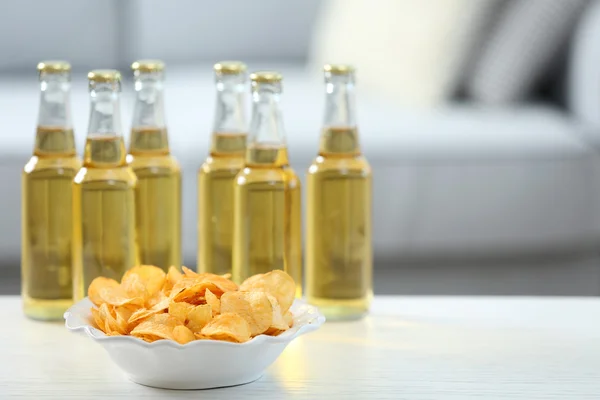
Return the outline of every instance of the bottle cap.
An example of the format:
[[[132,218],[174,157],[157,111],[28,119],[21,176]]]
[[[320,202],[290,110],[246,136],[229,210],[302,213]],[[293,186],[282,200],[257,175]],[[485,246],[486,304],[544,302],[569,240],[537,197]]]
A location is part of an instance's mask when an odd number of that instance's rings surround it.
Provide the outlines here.
[[[214,69],[215,73],[226,75],[234,75],[242,73],[246,71],[246,64],[240,61],[222,61],[214,64]]]
[[[249,79],[253,82],[262,83],[274,83],[281,82],[283,78],[282,74],[278,72],[274,71],[259,71],[251,74]]]
[[[165,64],[162,60],[154,59],[146,59],[142,60],[138,60],[132,63],[131,68],[134,72],[147,73],[158,72],[162,72],[165,68]]]
[[[87,77],[90,82],[103,83],[112,83],[121,81],[121,75],[119,71],[110,69],[100,69],[98,70],[93,70],[88,73]]]
[[[324,67],[324,72],[329,73],[333,75],[346,75],[354,72],[355,68],[351,65],[345,64],[325,64]]]
[[[67,73],[71,71],[71,65],[67,61],[57,60],[50,60],[48,61],[43,61],[37,64],[37,69],[39,73],[48,73],[52,74],[59,73]]]

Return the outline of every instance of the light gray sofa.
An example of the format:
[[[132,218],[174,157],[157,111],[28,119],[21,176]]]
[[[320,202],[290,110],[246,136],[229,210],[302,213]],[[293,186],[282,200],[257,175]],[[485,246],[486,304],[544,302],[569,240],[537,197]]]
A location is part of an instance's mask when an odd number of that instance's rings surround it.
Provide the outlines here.
[[[600,243],[600,156],[580,136],[593,128],[580,124],[563,111],[547,106],[530,104],[510,109],[481,109],[471,105],[455,105],[428,112],[404,112],[364,96],[358,102],[362,146],[374,170],[374,246],[376,258],[390,259],[444,257],[492,257],[588,251]],[[168,75],[167,108],[172,150],[182,164],[184,176],[183,236],[184,258],[188,264],[194,263],[196,240],[196,170],[207,154],[213,106],[213,93],[210,65],[198,65],[190,68],[171,68]],[[0,173],[4,193],[0,197],[0,251],[4,259],[17,259],[19,252],[19,226],[20,169],[31,153],[37,100],[35,85],[27,81],[7,83],[3,80],[0,84],[0,109],[14,111],[3,116],[3,145],[0,151]],[[283,103],[288,142],[292,165],[302,176],[316,153],[322,110],[323,96],[320,81],[309,85],[310,80],[300,68],[282,68],[285,78]],[[82,148],[86,128],[87,102],[85,83],[79,79],[74,84],[73,103],[78,147]],[[126,120],[131,114],[131,95],[124,97],[124,114]]]
[[[550,256],[560,253],[587,254],[596,250],[600,244],[600,158],[593,142],[599,137],[600,122],[589,110],[595,108],[600,114],[600,55],[600,35],[590,36],[593,27],[600,24],[600,6],[585,17],[585,27],[575,34],[570,74],[567,80],[568,107],[534,102],[506,108],[487,108],[474,104],[452,103],[439,109],[420,111],[399,109],[360,92],[360,68],[358,75],[358,117],[363,148],[374,170],[374,247],[376,260],[399,262],[403,260],[444,259]],[[184,168],[183,242],[185,262],[193,266],[196,252],[196,170],[207,154],[213,109],[214,93],[210,63],[186,63],[168,65],[166,99],[172,150]],[[31,153],[38,98],[35,75],[31,70],[27,78],[5,73],[0,78],[0,175],[2,192],[0,199],[0,265],[18,266],[20,237],[20,170]],[[250,69],[276,66],[284,72],[283,106],[292,165],[302,176],[316,153],[323,103],[323,84],[300,63],[282,65],[266,62],[249,62]],[[73,107],[78,147],[82,149],[87,122],[88,104],[86,86],[81,73],[74,78]],[[123,127],[128,127],[131,113],[131,82],[125,82]],[[597,85],[586,88],[586,80]],[[596,68],[581,68],[592,63]]]

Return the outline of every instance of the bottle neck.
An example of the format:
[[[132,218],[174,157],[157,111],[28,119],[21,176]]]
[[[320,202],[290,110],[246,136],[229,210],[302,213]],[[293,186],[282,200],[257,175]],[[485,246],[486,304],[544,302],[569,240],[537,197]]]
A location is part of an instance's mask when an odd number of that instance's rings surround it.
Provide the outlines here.
[[[112,168],[126,165],[126,153],[122,134],[120,108],[120,95],[119,93],[120,85],[117,81],[113,83],[90,83],[90,89],[91,107],[89,124],[84,155],[84,166],[91,168]]]
[[[355,110],[355,98],[354,81],[352,75],[333,75],[326,78],[325,84],[326,92],[325,110],[323,126],[335,126],[356,127]]]
[[[69,157],[75,155],[75,147],[71,116],[70,101],[70,87],[69,74],[43,74],[40,78],[40,98],[34,154],[40,157]]]
[[[38,118],[38,126],[47,126],[60,127],[72,129],[72,124],[70,104],[70,89],[71,85],[67,74],[53,74],[42,76],[40,80],[40,100]]]
[[[248,130],[244,111],[245,89],[245,76],[241,74],[239,75],[222,75],[216,79],[216,105],[213,129],[214,133],[234,133],[232,134],[244,133]]]
[[[133,114],[133,119],[130,140],[130,153],[136,156],[169,154],[168,136],[165,119],[164,100],[164,81],[162,73],[145,73],[136,75],[135,83],[136,99]]]
[[[253,91],[253,100],[252,115],[249,132],[250,136],[249,140],[249,144],[266,146],[285,146],[285,132],[280,104],[280,92],[274,84],[261,84],[257,89]]]
[[[344,75],[326,75],[325,85],[326,89],[325,109],[323,125],[323,129],[321,134],[319,154],[325,156],[355,156],[360,154],[360,146],[355,115],[355,105],[354,80],[352,74],[346,74]]]
[[[253,100],[252,117],[250,125],[247,155],[247,163],[253,165],[271,165],[280,166],[288,164],[285,136],[285,132],[280,104],[281,87],[280,83],[260,83],[253,90]]]
[[[244,74],[219,74],[216,78],[216,104],[211,145],[211,156],[216,157],[243,157],[246,146],[247,134],[248,127],[246,122],[245,109],[245,91],[246,87]]]
[[[114,83],[101,83],[90,89],[90,115],[88,129],[88,135],[99,136],[122,136],[120,104],[120,94]]]

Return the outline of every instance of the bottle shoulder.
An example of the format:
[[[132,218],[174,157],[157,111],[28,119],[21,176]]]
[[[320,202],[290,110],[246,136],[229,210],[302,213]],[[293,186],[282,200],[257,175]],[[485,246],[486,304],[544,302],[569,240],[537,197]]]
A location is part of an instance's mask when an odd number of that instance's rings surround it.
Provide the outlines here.
[[[284,166],[283,169],[284,172],[286,177],[286,180],[291,188],[295,188],[300,187],[300,179],[296,172],[295,171],[291,166]]]
[[[141,169],[151,168],[156,169],[168,169],[174,172],[180,172],[180,165],[176,158],[170,154],[154,156],[143,156],[128,154],[126,158],[128,165],[135,171]]]
[[[356,175],[370,177],[372,173],[371,167],[367,160],[364,156],[360,155],[359,156],[345,157],[317,156],[308,169],[308,175],[323,174],[352,175]]]
[[[285,170],[281,167],[269,168],[259,168],[246,166],[236,175],[235,182],[237,186],[242,186],[247,184],[263,182],[273,183],[274,184],[279,182],[284,183],[288,180],[288,176]]]
[[[47,174],[56,175],[74,175],[82,167],[82,161],[78,156],[60,157],[54,157],[50,158],[40,157],[34,155],[28,160],[23,169],[23,175]]]
[[[230,174],[237,174],[244,166],[244,157],[215,157],[209,156],[205,161],[200,167],[198,173],[201,175],[208,175],[225,173]]]
[[[74,183],[83,185],[87,183],[105,181],[117,183],[127,187],[135,188],[137,181],[137,177],[132,168],[128,165],[111,168],[94,168],[82,167],[78,172],[74,179]]]

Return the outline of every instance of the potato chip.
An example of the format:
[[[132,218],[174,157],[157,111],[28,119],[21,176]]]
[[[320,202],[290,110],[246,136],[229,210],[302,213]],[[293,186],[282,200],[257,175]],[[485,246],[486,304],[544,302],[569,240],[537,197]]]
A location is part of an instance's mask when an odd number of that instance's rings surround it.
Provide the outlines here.
[[[114,309],[116,316],[116,320],[119,332],[122,334],[128,334],[131,329],[130,328],[128,322],[131,316],[136,310],[133,306],[125,305],[123,306],[115,307]]]
[[[119,328],[116,320],[112,313],[110,307],[104,302],[98,309],[101,318],[104,322],[104,329],[105,333],[109,334],[114,331],[118,331]]]
[[[162,292],[158,292],[153,296],[147,299],[146,304],[146,308],[156,309],[163,310],[167,308],[170,302],[170,300],[168,296],[167,296]]]
[[[181,344],[185,344],[191,341],[197,340],[196,339],[194,333],[188,328],[187,327],[182,325],[183,326],[176,326],[173,330],[173,336],[174,340]]]
[[[150,308],[141,308],[134,312],[131,316],[128,321],[129,324],[135,324],[148,317],[155,314],[161,313],[169,307],[170,300],[168,297],[164,297],[164,299]]]
[[[91,302],[97,306],[99,306],[105,301],[100,296],[100,291],[111,288],[115,290],[121,290],[119,282],[118,282],[113,279],[102,277],[96,277],[90,284],[88,288],[88,296]]]
[[[194,333],[195,339],[198,340],[210,340],[210,338],[201,334],[202,333]]]
[[[266,292],[251,292],[233,291],[222,294],[220,301],[221,301],[220,309],[222,313],[234,313],[244,318],[249,324],[251,337],[264,333],[271,325],[273,320],[273,308]]]
[[[182,325],[177,319],[167,314],[157,314],[151,316],[147,319],[139,324],[131,331],[131,335],[136,336],[152,335],[164,339],[169,339],[174,340],[173,333],[173,329],[177,326]]]
[[[97,328],[103,331],[105,331],[105,323],[98,309],[92,307],[91,310],[92,317],[95,324]]]
[[[221,289],[221,293],[222,292],[237,290],[239,286],[230,280],[231,274],[219,275],[211,273],[203,272],[205,273],[198,273],[184,266],[182,268],[185,277],[198,279],[198,281],[203,281],[210,282],[214,284]]]
[[[177,302],[171,301],[168,308],[168,314],[174,317],[180,321],[180,322],[185,324],[189,312],[193,310],[195,306],[191,304],[183,302]]]
[[[263,280],[264,273],[259,273],[261,274],[256,274],[247,278],[247,279],[243,281],[239,288],[239,290],[244,291],[248,291],[248,288],[251,288],[259,282]]]
[[[190,277],[183,275],[181,279],[180,279],[173,285],[171,293],[171,297],[180,292],[182,289],[186,289],[193,286],[199,282],[195,277]]]
[[[250,340],[250,328],[246,320],[240,316],[234,313],[225,313],[217,316],[213,319],[200,331],[200,336],[215,340],[221,340],[240,343]]]
[[[149,309],[141,308],[140,308],[131,315],[129,320],[128,321],[128,325],[134,325],[138,324],[143,320],[157,313],[157,312]]]
[[[292,314],[289,310],[285,312],[283,316],[284,318],[284,319],[290,328],[293,326],[293,316]]]
[[[119,315],[117,315],[116,320],[118,330],[113,332],[118,332],[119,334],[126,335],[128,334],[130,330],[129,328],[128,321],[124,319]]]
[[[144,299],[145,303],[150,296],[150,295],[146,289],[146,286],[138,275],[131,275],[125,284],[121,283],[121,286],[125,292],[127,296],[133,298],[138,297]]]
[[[296,289],[295,283],[292,277],[282,270],[274,270],[267,273],[253,276],[247,279],[240,285],[239,290],[242,291],[264,291],[274,296],[277,300],[284,314],[290,307],[294,300]]]
[[[280,333],[289,329],[289,325],[285,320],[282,314],[280,306],[277,301],[277,299],[273,296],[267,293],[267,296],[273,308],[273,318],[270,326],[265,333],[272,335],[276,335]]]
[[[121,287],[119,283],[112,279],[102,277],[98,277],[93,280],[88,288],[88,295],[90,299],[96,306],[99,306],[103,303],[107,303],[111,305],[135,304],[142,304],[143,299],[135,298],[130,298]]]
[[[211,306],[213,317],[220,313],[220,299],[208,289],[206,289],[205,294],[206,303]]]
[[[168,296],[170,293],[173,286],[183,278],[183,274],[176,268],[174,266],[170,266],[166,276],[164,285],[163,286],[163,290],[164,294]]]
[[[192,278],[193,282],[188,281],[191,278],[185,278],[175,285],[171,293],[171,298],[176,302],[182,301],[197,305],[202,304],[206,304],[205,295],[206,288],[212,292],[222,294],[223,292],[216,286],[212,283],[199,280]],[[179,286],[185,286],[180,290]]]
[[[182,266],[182,271],[184,275],[184,276],[189,277],[197,277],[198,275],[198,273],[190,269],[185,266]]]
[[[162,340],[163,338],[153,335],[146,335],[138,334],[134,337],[136,337],[145,341],[151,343],[158,340]]]
[[[128,294],[130,290],[134,293],[138,290],[140,282],[145,289],[147,296],[152,297],[162,289],[166,276],[165,272],[161,269],[155,266],[145,265],[139,265],[141,266],[136,266],[130,269],[126,272],[121,280],[121,286]]]
[[[221,292],[214,292],[214,294],[220,297],[220,294],[225,292],[238,290],[238,285],[232,281],[222,276],[214,274],[208,273],[203,273],[198,276],[205,282],[209,282],[213,284],[219,288]]]
[[[187,321],[186,326],[195,333],[200,332],[203,327],[212,320],[212,311],[210,305],[206,304],[202,305],[198,305],[188,312],[187,317]]]

